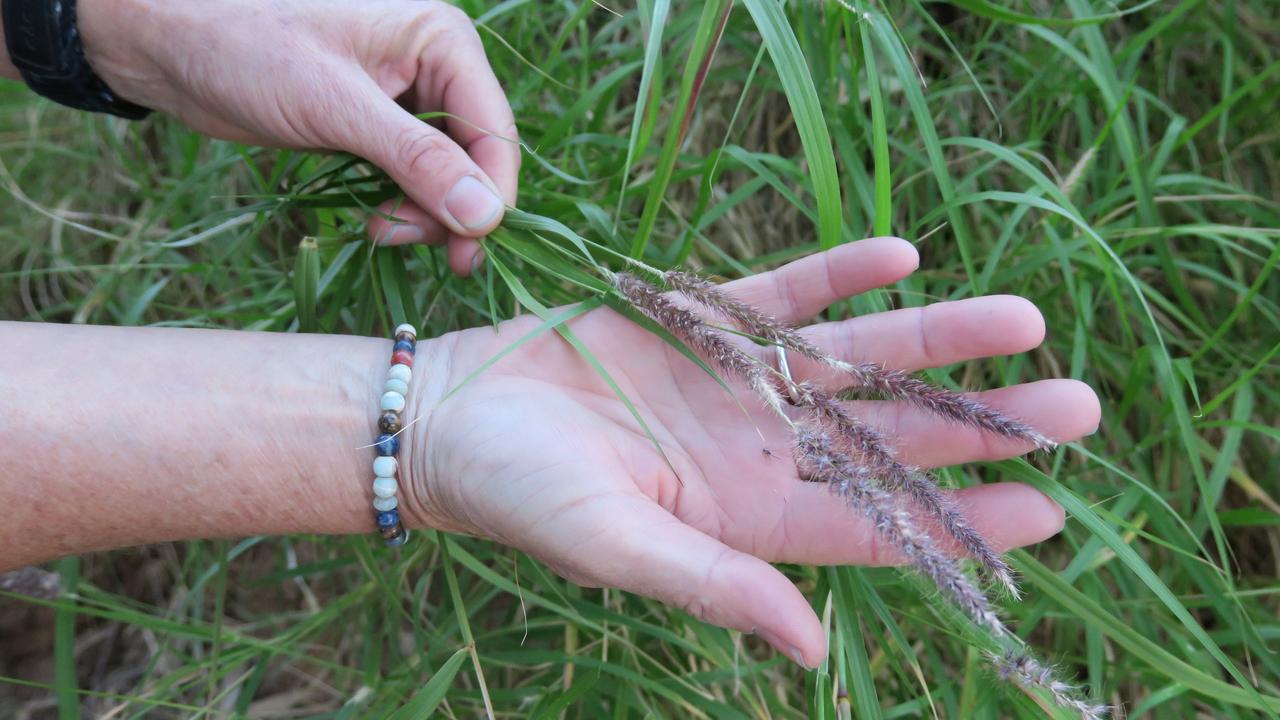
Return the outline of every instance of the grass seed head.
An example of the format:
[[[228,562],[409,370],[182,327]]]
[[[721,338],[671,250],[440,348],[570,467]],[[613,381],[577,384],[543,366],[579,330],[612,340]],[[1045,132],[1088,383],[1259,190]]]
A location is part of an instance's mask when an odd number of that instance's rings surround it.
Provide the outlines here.
[[[858,386],[890,398],[906,401],[948,419],[1006,437],[1029,441],[1038,448],[1048,450],[1056,446],[1054,442],[1026,424],[981,402],[933,385],[901,371],[890,370],[876,363],[849,363],[833,358],[808,340],[794,328],[725,292],[709,280],[687,272],[669,271],[662,276],[666,284],[687,297],[733,322],[744,332],[850,375]]]
[[[1015,598],[1020,596],[1014,572],[1000,555],[970,523],[951,495],[943,491],[925,470],[899,461],[889,441],[877,430],[848,413],[836,398],[809,383],[799,383],[796,388],[802,404],[812,407],[819,419],[832,429],[851,453],[861,458],[886,488],[903,496],[940,524],[943,530],[968,553],[977,560],[984,570]]]
[[[700,316],[688,309],[676,305],[661,289],[628,273],[615,273],[611,279],[615,288],[636,308],[700,354],[705,359],[727,374],[744,380],[761,399],[781,417],[786,418],[781,397],[770,375],[772,370],[734,345],[722,332],[708,325]]]
[[[50,599],[57,597],[61,589],[61,580],[58,574],[35,567],[23,567],[0,574],[0,591],[10,592],[35,598]]]
[[[851,390],[865,390],[888,398],[907,402],[946,419],[1004,437],[1030,442],[1041,450],[1052,450],[1057,444],[1027,424],[979,401],[931,384],[902,371],[887,369],[876,363],[839,363],[837,367],[848,373],[856,384]]]
[[[1058,679],[1054,668],[1042,664],[1025,652],[1008,651],[1002,655],[993,653],[988,653],[988,658],[1001,678],[1027,689],[1038,688],[1048,692],[1056,704],[1078,714],[1082,720],[1102,720],[1109,716],[1109,709],[1106,705],[1090,703],[1075,696],[1077,688]]]
[[[794,453],[798,469],[802,475],[813,481],[825,483],[847,503],[871,521],[882,539],[900,552],[913,567],[931,580],[949,599],[972,619],[998,635],[1004,635],[1008,630],[992,608],[988,598],[963,571],[958,563],[940,550],[928,535],[917,528],[908,513],[900,507],[895,495],[876,484],[872,469],[853,460],[818,422],[811,420],[796,423],[794,434]]]

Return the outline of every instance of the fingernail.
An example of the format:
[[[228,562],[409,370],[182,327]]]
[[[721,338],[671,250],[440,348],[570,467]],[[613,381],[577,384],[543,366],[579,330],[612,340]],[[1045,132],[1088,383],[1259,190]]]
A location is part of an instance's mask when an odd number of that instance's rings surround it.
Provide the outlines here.
[[[425,234],[423,230],[415,225],[403,224],[397,224],[392,226],[384,235],[380,243],[383,245],[390,245],[420,243],[425,240]]]
[[[775,648],[785,652],[799,665],[809,670],[815,669],[806,663],[800,650],[792,644],[784,643],[778,637],[768,630],[760,629],[755,632],[756,634]]]
[[[473,176],[464,176],[450,190],[445,199],[446,209],[462,227],[473,230],[485,227],[502,211],[502,201],[485,185]]]
[[[477,252],[473,258],[470,265],[470,274],[473,275],[482,267],[485,258],[483,252]]]

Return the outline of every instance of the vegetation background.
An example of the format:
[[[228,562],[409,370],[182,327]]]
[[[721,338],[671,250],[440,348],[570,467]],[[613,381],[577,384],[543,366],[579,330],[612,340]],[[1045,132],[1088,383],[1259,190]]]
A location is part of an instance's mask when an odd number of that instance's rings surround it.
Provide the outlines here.
[[[732,278],[853,238],[890,233],[916,241],[923,269],[891,289],[830,310],[833,316],[997,292],[1027,295],[1045,312],[1049,341],[1036,353],[953,368],[933,380],[975,388],[1059,375],[1088,381],[1104,399],[1102,431],[1049,457],[963,467],[944,476],[959,486],[1003,477],[1034,483],[1069,509],[1061,537],[1015,556],[1028,598],[1004,607],[1012,623],[1041,653],[1127,717],[1276,717],[1280,710],[1280,486],[1280,278],[1280,82],[1280,14],[1273,0],[1136,2],[977,0],[884,3],[753,0],[700,2],[461,2],[476,19],[528,143],[520,207],[616,250]],[[752,638],[713,628],[640,597],[570,586],[527,557],[487,542],[422,533],[400,557],[380,553],[368,538],[284,537],[139,548],[58,562],[65,594],[47,602],[0,594],[0,717],[479,717],[776,717],[1043,717],[1047,710],[985,670],[979,635],[916,582],[888,569],[788,567],[830,626],[833,654],[820,671],[805,673]],[[477,282],[452,279],[432,248],[371,249],[362,236],[363,208],[391,189],[360,162],[210,142],[161,117],[135,125],[63,110],[5,82],[0,102],[0,318],[32,321],[143,324],[375,334],[403,316],[435,334],[515,314],[523,292],[549,305],[583,297],[559,237],[516,226],[490,241],[490,268]]]

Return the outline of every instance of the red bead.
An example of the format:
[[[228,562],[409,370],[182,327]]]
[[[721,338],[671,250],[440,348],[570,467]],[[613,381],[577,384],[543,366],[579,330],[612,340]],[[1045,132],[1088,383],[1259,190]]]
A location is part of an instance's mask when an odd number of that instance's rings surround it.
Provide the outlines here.
[[[403,364],[411,368],[413,367],[413,355],[407,351],[401,350],[393,353],[391,357],[391,364]]]

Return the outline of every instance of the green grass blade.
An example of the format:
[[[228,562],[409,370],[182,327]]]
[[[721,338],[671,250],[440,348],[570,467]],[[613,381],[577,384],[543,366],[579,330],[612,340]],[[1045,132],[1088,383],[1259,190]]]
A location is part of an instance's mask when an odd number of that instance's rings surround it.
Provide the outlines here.
[[[803,147],[818,212],[817,231],[819,246],[825,249],[840,244],[843,221],[843,209],[832,144],[814,83],[799,44],[780,3],[775,0],[743,0],[759,31],[772,59],[787,99]]]
[[[1042,491],[1065,509],[1070,517],[1083,525],[1104,543],[1130,571],[1134,573],[1174,616],[1203,649],[1245,689],[1239,691],[1249,697],[1249,703],[1233,702],[1267,710],[1273,719],[1280,710],[1280,705],[1264,699],[1253,687],[1248,679],[1212,639],[1157,574],[1111,526],[1090,509],[1088,504],[1072,492],[1023,462],[1015,461],[1003,461],[1000,465],[1005,474],[1012,479],[1024,482]]]
[[[658,160],[654,176],[649,182],[649,190],[630,251],[631,257],[640,258],[645,253],[674,170],[678,154],[693,114],[710,63],[725,27],[732,5],[732,0],[707,0],[703,4],[694,39],[684,69],[679,94]]]
[[[58,561],[57,567],[63,592],[64,602],[60,603],[54,615],[54,686],[59,720],[77,720],[80,716],[80,705],[76,664],[76,650],[75,645],[77,609],[74,599],[65,596],[76,591],[80,576],[80,561],[78,557],[69,557]]]
[[[653,81],[661,53],[663,35],[671,0],[655,0],[651,16],[648,20],[649,30],[646,41],[639,89],[628,142],[627,152],[622,171],[618,202],[613,219],[613,229],[616,234],[627,190],[629,175],[635,158],[646,150],[641,145],[641,141],[648,138],[641,131],[641,126],[650,107],[651,97],[654,92]]]
[[[1239,706],[1260,710],[1273,717],[1280,712],[1280,698],[1260,695],[1250,686],[1246,689],[1223,682],[1184,662],[1106,610],[1094,600],[1066,583],[1024,551],[1019,550],[1012,553],[1015,566],[1029,584],[1034,584],[1036,590],[1055,600],[1075,617],[1100,629],[1115,642],[1123,646],[1157,672],[1206,697]]]
[[[424,687],[392,716],[390,720],[417,720],[430,717],[442,701],[460,669],[469,656],[469,649],[465,647],[454,652],[444,664],[434,673]]]

